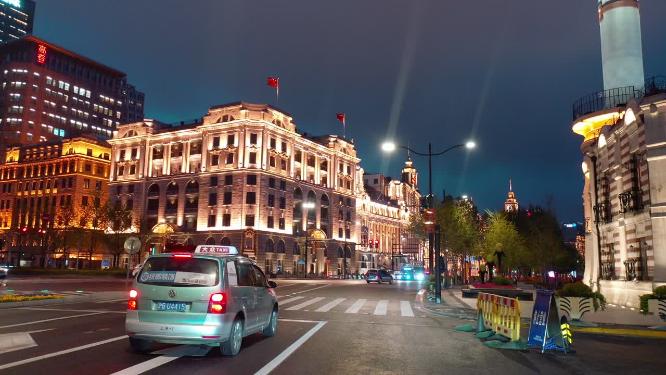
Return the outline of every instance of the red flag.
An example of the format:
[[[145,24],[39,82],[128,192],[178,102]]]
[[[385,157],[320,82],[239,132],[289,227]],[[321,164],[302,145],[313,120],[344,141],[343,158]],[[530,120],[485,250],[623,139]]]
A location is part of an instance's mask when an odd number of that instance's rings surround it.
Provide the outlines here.
[[[267,85],[272,88],[279,89],[279,77],[275,77],[271,76],[269,77],[267,77]]]
[[[336,116],[338,120],[339,121],[343,124],[345,124],[345,114],[343,113],[337,113]]]

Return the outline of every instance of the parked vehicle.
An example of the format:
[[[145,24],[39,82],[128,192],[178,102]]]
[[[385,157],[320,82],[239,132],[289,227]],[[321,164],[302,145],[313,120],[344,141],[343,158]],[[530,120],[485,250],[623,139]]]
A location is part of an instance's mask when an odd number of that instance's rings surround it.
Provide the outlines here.
[[[370,282],[377,282],[379,285],[383,282],[387,282],[392,285],[393,280],[393,276],[386,270],[381,269],[379,270],[375,269],[371,269],[366,272],[366,281],[369,285]]]

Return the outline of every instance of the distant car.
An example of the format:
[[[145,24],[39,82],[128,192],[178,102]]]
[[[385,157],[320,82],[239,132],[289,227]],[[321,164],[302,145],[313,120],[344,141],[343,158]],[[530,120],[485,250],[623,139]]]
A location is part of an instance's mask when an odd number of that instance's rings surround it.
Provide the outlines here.
[[[403,274],[401,271],[395,271],[393,274],[394,279],[397,280],[402,280],[404,275]]]
[[[383,270],[369,269],[366,274],[366,283],[375,282],[379,284],[383,282],[387,282],[391,285],[393,281],[393,277],[387,270]]]
[[[8,275],[10,268],[12,268],[12,266],[6,265],[0,265],[0,279],[5,279]]]
[[[189,344],[219,347],[224,356],[235,356],[240,352],[243,338],[255,333],[261,333],[265,336],[275,336],[277,329],[278,303],[274,288],[278,286],[272,281],[267,280],[262,270],[250,259],[239,254],[237,248],[230,246],[200,245],[191,253],[168,253],[150,256],[143,265],[130,290],[125,324],[131,348],[138,352],[148,352],[155,342],[173,344]]]

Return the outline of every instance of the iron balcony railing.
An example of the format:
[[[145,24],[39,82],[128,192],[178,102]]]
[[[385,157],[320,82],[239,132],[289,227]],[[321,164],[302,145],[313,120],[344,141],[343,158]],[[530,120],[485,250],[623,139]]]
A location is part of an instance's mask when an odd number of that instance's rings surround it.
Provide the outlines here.
[[[640,88],[633,86],[620,87],[593,93],[580,98],[573,103],[573,120],[585,115],[606,109],[624,107],[631,98],[640,99],[644,97],[666,92],[666,77],[660,76],[654,76],[646,79],[644,87]]]

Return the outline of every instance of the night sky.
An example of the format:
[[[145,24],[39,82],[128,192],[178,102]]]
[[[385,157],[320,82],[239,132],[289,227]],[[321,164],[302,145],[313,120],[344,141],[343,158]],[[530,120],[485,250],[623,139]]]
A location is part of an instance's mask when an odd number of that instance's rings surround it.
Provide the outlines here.
[[[280,107],[292,114],[300,130],[313,134],[343,133],[335,112],[347,113],[348,138],[354,138],[365,171],[398,176],[406,154],[382,155],[379,144],[388,137],[422,151],[430,140],[435,151],[474,137],[480,147],[471,154],[461,150],[434,160],[433,189],[437,194],[471,195],[481,209],[501,209],[511,176],[520,204],[552,202],[561,221],[581,220],[581,137],[571,132],[571,103],[580,96],[602,89],[599,32],[595,0],[462,0],[346,0],[324,1],[302,0],[110,0],[37,0],[35,35],[126,72],[130,82],[146,93],[146,117],[171,122],[201,117],[209,106],[242,100],[275,104],[274,92],[266,86],[266,76],[280,75]],[[646,75],[666,74],[666,47],[662,41],[666,31],[666,0],[642,0],[641,6]],[[415,159],[421,171],[421,190],[427,190],[427,159]]]

